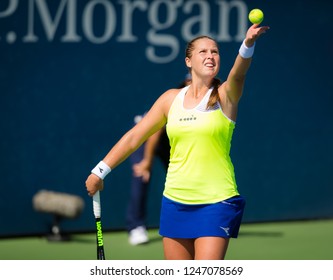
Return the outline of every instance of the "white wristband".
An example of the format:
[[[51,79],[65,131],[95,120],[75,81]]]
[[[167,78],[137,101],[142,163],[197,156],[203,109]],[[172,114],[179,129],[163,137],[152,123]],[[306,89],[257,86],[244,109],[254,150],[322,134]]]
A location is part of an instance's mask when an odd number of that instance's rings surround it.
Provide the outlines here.
[[[107,164],[102,161],[100,161],[91,172],[92,173],[96,175],[103,180],[111,171],[111,169]]]
[[[253,55],[255,46],[255,42],[252,47],[247,47],[245,44],[245,40],[244,40],[239,50],[239,53],[241,57],[246,58],[251,58]]]

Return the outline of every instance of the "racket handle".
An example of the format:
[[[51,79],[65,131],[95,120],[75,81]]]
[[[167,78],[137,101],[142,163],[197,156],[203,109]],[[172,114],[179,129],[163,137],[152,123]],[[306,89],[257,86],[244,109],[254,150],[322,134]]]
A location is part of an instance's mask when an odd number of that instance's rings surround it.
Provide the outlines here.
[[[93,197],[93,210],[95,218],[100,218],[101,216],[101,210],[100,197],[100,193],[98,190]]]

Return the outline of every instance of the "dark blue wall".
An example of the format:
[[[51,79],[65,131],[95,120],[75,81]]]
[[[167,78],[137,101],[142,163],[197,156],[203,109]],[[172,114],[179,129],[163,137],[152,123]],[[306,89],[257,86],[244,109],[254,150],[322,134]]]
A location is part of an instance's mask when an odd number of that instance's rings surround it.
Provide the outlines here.
[[[65,231],[85,231],[94,229],[90,198],[86,194],[84,182],[90,171],[116,141],[131,127],[134,116],[147,110],[158,96],[171,87],[177,86],[187,72],[184,63],[184,47],[189,38],[203,32],[216,37],[221,45],[222,66],[220,76],[224,80],[236,55],[243,37],[242,30],[248,26],[247,13],[253,8],[261,8],[265,14],[264,22],[272,29],[258,42],[252,67],[249,73],[233,140],[232,153],[239,189],[248,199],[244,222],[333,217],[333,155],[332,70],[333,56],[332,17],[333,3],[325,0],[315,1],[229,1],[177,0],[173,1],[49,0],[5,0],[0,2],[0,179],[0,236],[37,234],[47,232],[52,219],[47,215],[35,212],[32,206],[33,195],[41,189],[46,189],[80,195],[85,201],[85,208],[80,218],[62,223]],[[104,229],[124,228],[124,219],[131,172],[129,162],[125,161],[107,177],[102,195]],[[156,161],[148,205],[148,221],[150,226],[158,226],[160,198],[163,188],[164,172],[160,163]],[[188,26],[205,12],[201,22]],[[129,8],[134,2],[138,5],[132,14]],[[152,58],[149,52],[155,53],[156,59]]]

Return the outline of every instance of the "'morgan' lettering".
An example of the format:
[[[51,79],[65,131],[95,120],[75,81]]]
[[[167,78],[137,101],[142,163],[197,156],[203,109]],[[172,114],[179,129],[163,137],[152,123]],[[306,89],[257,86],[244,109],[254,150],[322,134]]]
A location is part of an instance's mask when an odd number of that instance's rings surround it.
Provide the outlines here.
[[[85,2],[77,0],[29,0],[24,2],[27,6],[27,18],[26,33],[22,38],[23,43],[37,43],[42,39],[52,42],[58,40],[63,43],[78,43],[85,39],[93,44],[118,43],[134,43],[140,41],[146,41],[145,56],[153,63],[171,63],[179,54],[181,40],[188,41],[198,35],[205,34],[213,37],[220,42],[239,42],[244,38],[247,28],[247,20],[248,8],[242,0],[234,0],[230,1],[222,0],[211,1],[197,0],[120,0],[116,2],[111,0],[92,0]],[[18,0],[9,0],[7,6],[0,11],[0,19],[13,16],[17,10],[19,5],[24,5]],[[237,24],[233,35],[230,30],[231,20]],[[11,35],[12,41],[16,38],[14,32],[10,30]],[[213,16],[218,20],[211,22]],[[213,27],[214,22],[219,26]],[[175,27],[179,32],[175,33]],[[141,35],[144,30],[144,36]]]

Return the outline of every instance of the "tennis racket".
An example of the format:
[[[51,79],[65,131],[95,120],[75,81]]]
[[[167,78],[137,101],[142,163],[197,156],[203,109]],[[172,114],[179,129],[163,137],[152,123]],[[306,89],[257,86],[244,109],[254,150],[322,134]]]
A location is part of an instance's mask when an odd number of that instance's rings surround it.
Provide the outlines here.
[[[101,220],[101,211],[100,194],[98,190],[93,197],[93,210],[95,218],[96,226],[96,231],[97,251],[97,260],[105,260],[105,256],[103,238],[103,234]]]

